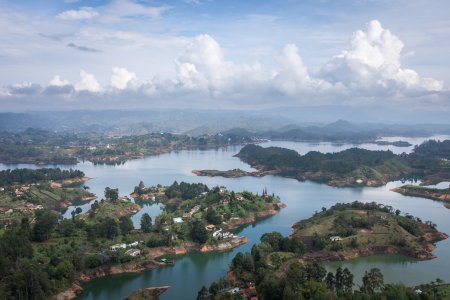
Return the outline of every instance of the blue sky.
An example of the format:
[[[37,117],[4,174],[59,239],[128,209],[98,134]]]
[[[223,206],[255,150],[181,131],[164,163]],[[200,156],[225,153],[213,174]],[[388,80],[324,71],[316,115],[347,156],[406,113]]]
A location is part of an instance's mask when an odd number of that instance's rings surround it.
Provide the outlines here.
[[[182,107],[251,109],[278,106],[333,105],[368,106],[373,105],[423,108],[443,111],[450,107],[448,87],[450,60],[450,21],[447,16],[450,6],[449,1],[363,0],[246,1],[222,0],[139,1],[135,0],[92,1],[60,0],[0,1],[0,98],[2,110],[18,109],[91,107],[93,103],[99,107]]]

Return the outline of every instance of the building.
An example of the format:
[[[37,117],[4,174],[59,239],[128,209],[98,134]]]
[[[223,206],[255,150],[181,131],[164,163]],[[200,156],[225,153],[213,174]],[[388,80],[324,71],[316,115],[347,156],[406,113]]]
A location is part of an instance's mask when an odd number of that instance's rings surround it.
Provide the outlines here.
[[[111,246],[110,249],[110,250],[115,252],[116,251],[120,249],[126,249],[127,247],[128,246],[124,243],[120,243],[122,244],[116,244]]]
[[[191,216],[198,212],[199,211],[201,207],[200,205],[197,205],[195,206],[191,209],[190,214]]]
[[[215,238],[219,238],[220,235],[221,237],[222,229],[220,229],[214,232],[213,233],[213,237]]]
[[[14,211],[10,208],[8,208],[0,207],[0,214],[6,214],[11,213]]]
[[[134,257],[140,256],[141,252],[139,249],[130,249],[126,251],[125,254],[129,256]]]
[[[209,224],[205,226],[205,229],[209,231],[211,231],[215,230],[216,226],[215,228],[215,225],[211,224]]]
[[[177,217],[173,218],[173,223],[175,224],[179,223],[183,223],[183,219],[180,217]]]
[[[331,236],[330,239],[332,241],[342,241],[343,239],[339,236]]]
[[[140,242],[136,241],[134,242],[133,242],[129,244],[127,244],[127,247],[135,247],[139,245],[139,243]]]

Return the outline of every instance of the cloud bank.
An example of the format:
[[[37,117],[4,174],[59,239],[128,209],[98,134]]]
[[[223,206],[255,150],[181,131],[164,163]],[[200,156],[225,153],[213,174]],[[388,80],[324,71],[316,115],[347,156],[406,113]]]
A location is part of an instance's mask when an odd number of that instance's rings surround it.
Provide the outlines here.
[[[354,32],[346,49],[332,57],[318,70],[311,72],[303,62],[298,45],[288,44],[272,57],[273,63],[272,67],[264,67],[260,62],[235,62],[228,57],[227,52],[212,36],[205,34],[186,39],[183,53],[174,60],[172,77],[155,76],[149,79],[140,79],[136,73],[124,67],[113,66],[109,84],[101,85],[94,75],[80,69],[80,81],[74,84],[55,75],[46,87],[33,83],[16,84],[4,87],[0,94],[1,100],[31,98],[41,99],[45,98],[70,100],[73,104],[87,99],[109,104],[139,101],[144,106],[158,106],[189,107],[195,103],[207,107],[213,107],[231,105],[252,107],[286,105],[299,106],[307,104],[350,104],[355,105],[381,103],[389,104],[393,103],[416,106],[431,104],[447,107],[449,103],[448,92],[442,81],[421,76],[414,70],[402,66],[402,52],[404,45],[402,41],[388,30],[383,28],[378,20],[370,21],[365,29]],[[116,3],[122,8],[121,15],[134,14],[138,13],[154,17],[160,13],[161,8],[144,8],[135,3],[124,1]],[[65,20],[87,19],[97,17],[98,12],[85,7],[75,11],[67,11],[56,16]],[[94,52],[90,48],[82,49],[74,43],[71,47],[79,50]]]

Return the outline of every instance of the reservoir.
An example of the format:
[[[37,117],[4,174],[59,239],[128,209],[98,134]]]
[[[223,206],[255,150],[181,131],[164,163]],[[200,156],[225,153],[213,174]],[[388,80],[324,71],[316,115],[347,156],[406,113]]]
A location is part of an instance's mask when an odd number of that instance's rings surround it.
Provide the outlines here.
[[[439,231],[450,233],[450,210],[445,208],[442,203],[428,199],[411,197],[392,192],[388,189],[401,185],[403,182],[391,182],[385,186],[373,188],[337,188],[308,181],[302,182],[292,179],[273,176],[231,178],[211,177],[198,177],[190,172],[194,169],[210,169],[227,170],[237,168],[249,171],[253,169],[234,156],[242,146],[232,146],[225,148],[210,150],[186,150],[129,161],[120,165],[95,165],[89,162],[84,162],[71,166],[53,166],[65,169],[72,168],[82,170],[91,180],[85,184],[101,199],[105,187],[119,188],[119,195],[129,195],[141,179],[147,187],[158,184],[169,185],[174,181],[201,182],[211,187],[219,185],[225,186],[230,190],[240,191],[247,190],[259,194],[265,189],[278,195],[287,206],[279,214],[239,229],[237,234],[250,237],[249,243],[227,252],[207,253],[191,253],[175,257],[175,265],[143,273],[133,274],[125,274],[97,279],[84,285],[85,291],[77,299],[123,299],[136,289],[154,286],[171,285],[170,289],[162,295],[160,299],[195,299],[198,291],[203,285],[208,287],[210,283],[225,275],[232,258],[240,251],[250,251],[253,244],[258,243],[262,233],[277,231],[288,236],[291,232],[291,227],[295,222],[308,217],[323,207],[329,207],[338,202],[350,202],[355,201],[383,203],[420,218],[424,221],[430,220],[436,223]],[[450,283],[450,239],[438,243],[434,253],[438,258],[426,261],[421,261],[397,255],[380,255],[343,262],[326,263],[326,267],[331,270],[340,266],[347,267],[354,273],[356,285],[366,270],[375,267],[380,268],[384,276],[385,282],[401,282],[407,285],[412,285],[429,282],[438,278]],[[355,145],[323,143],[316,144],[272,141],[261,146],[277,146],[293,149],[303,154],[309,151],[334,152],[354,147]],[[134,224],[138,228],[141,215],[147,211],[153,218],[160,212],[160,205],[143,203],[143,209],[133,217]],[[372,150],[391,150],[397,153],[410,152],[414,147],[401,148],[371,144],[356,145]],[[30,167],[37,168],[29,165],[0,165],[0,169]],[[84,212],[90,208],[90,203],[81,206]],[[70,207],[64,216],[69,216],[74,207]],[[421,142],[416,140],[411,142],[415,144]],[[442,139],[450,137],[438,137]]]

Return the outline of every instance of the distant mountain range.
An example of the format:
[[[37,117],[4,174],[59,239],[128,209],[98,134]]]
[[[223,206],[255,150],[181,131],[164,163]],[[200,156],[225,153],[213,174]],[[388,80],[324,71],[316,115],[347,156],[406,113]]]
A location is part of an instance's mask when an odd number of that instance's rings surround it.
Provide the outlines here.
[[[125,110],[108,110],[100,111],[92,110],[10,113],[0,113],[0,131],[19,132],[32,128],[61,132],[82,133],[98,133],[115,136],[130,135],[138,135],[155,132],[162,132],[179,133],[196,136],[221,133],[235,136],[274,139],[316,141],[324,140],[331,141],[353,141],[372,140],[380,136],[429,136],[435,134],[450,134],[450,124],[394,124],[359,122],[350,122],[342,119],[331,123],[327,122],[311,122],[312,115],[307,121],[301,118],[295,118],[294,112],[284,114],[284,110],[280,110],[271,112],[267,111],[198,110],[145,110],[139,111]]]

